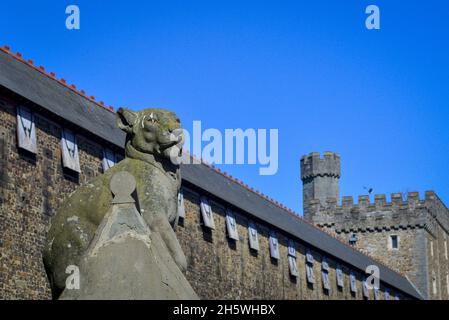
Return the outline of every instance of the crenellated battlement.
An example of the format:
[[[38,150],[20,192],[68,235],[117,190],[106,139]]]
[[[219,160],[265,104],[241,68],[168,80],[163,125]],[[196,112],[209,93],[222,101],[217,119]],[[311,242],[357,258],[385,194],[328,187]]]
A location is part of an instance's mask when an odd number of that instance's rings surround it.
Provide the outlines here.
[[[319,152],[313,152],[308,155],[301,157],[301,178],[303,181],[309,179],[319,176],[326,176],[340,178],[340,157],[337,153],[329,152],[324,152],[322,158]]]
[[[393,193],[390,195],[391,201],[387,202],[387,196],[383,194],[374,195],[374,201],[372,201],[368,195],[362,195],[358,196],[358,203],[355,203],[352,196],[346,196],[342,197],[341,205],[338,205],[336,198],[327,198],[324,205],[317,199],[310,200],[308,205],[305,209],[305,214],[313,219],[313,223],[322,226],[332,227],[337,232],[368,231],[372,231],[390,228],[426,227],[431,233],[434,228],[435,223],[439,223],[447,230],[449,230],[449,212],[433,191],[426,191],[423,198],[420,197],[418,192],[408,192],[406,196],[401,193]]]

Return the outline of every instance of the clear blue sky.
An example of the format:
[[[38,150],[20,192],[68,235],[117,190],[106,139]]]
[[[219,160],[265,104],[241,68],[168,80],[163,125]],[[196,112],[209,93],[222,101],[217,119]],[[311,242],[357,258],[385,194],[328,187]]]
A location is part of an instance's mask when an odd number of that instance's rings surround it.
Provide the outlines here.
[[[273,176],[259,176],[257,166],[221,166],[226,171],[297,211],[302,212],[299,161],[301,155],[314,151],[337,151],[342,157],[341,195],[357,195],[366,193],[362,186],[370,186],[378,193],[434,190],[449,205],[449,1],[404,1],[400,0],[276,1],[75,1],[9,1],[0,11],[0,42],[30,58],[108,104],[136,109],[153,106],[169,108],[177,112],[188,130],[194,120],[201,120],[204,128],[279,128],[279,172]],[[65,7],[70,4],[78,4],[81,11],[81,30],[71,32],[65,28]],[[365,7],[370,4],[379,5],[381,12],[381,31],[370,31],[365,28]]]

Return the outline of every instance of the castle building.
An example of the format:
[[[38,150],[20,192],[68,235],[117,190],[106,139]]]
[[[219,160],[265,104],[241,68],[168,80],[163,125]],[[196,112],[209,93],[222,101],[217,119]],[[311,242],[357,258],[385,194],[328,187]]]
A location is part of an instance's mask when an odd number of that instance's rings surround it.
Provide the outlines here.
[[[367,299],[390,300],[397,299],[448,298],[443,289],[448,265],[443,263],[447,210],[434,194],[428,194],[426,200],[411,199],[388,204],[379,200],[375,204],[353,205],[346,197],[342,207],[326,198],[338,199],[339,157],[333,154],[326,154],[324,160],[314,154],[302,160],[307,221],[277,202],[213,167],[204,163],[181,165],[182,187],[178,203],[180,219],[176,232],[188,262],[186,277],[200,298],[207,299]],[[51,294],[42,259],[42,251],[51,218],[67,196],[94,177],[104,172],[123,158],[125,135],[115,124],[115,112],[74,86],[8,48],[0,48],[0,299],[51,299]],[[380,251],[384,241],[390,241],[397,259],[383,255]],[[379,282],[370,285],[371,274],[366,272],[374,267],[379,271]],[[347,240],[354,232],[358,237],[357,245],[349,245]],[[344,218],[354,224],[349,230]],[[433,283],[437,290],[428,292]]]
[[[389,203],[385,194],[374,195],[374,201],[370,201],[370,197],[366,195],[359,196],[357,205],[351,196],[345,196],[339,205],[340,158],[336,153],[325,152],[322,158],[319,153],[312,153],[301,158],[301,178],[303,182],[303,202],[305,219],[314,224],[324,229],[332,232],[346,242],[378,259],[390,267],[403,273],[408,277],[426,299],[449,299],[449,269],[448,250],[449,210],[433,191],[427,191],[421,200],[417,192],[410,192],[405,196],[401,193],[393,193]]]

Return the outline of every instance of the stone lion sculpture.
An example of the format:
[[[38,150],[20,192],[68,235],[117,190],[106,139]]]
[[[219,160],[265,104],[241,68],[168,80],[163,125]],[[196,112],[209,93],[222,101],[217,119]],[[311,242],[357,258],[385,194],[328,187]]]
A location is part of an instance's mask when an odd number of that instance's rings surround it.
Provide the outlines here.
[[[121,108],[117,111],[117,125],[127,133],[125,150],[126,158],[104,173],[78,189],[65,201],[52,220],[43,254],[45,267],[50,281],[54,298],[58,297],[65,287],[67,265],[78,265],[81,257],[88,247],[112,200],[112,196],[109,185],[112,176],[117,172],[124,171],[131,173],[136,179],[136,190],[134,196],[137,200],[139,211],[152,232],[158,232],[171,256],[179,268],[184,271],[187,265],[186,259],[174,232],[178,217],[177,212],[177,195],[179,191],[181,182],[179,166],[184,138],[179,118],[172,112],[162,109],[147,109],[137,112]]]

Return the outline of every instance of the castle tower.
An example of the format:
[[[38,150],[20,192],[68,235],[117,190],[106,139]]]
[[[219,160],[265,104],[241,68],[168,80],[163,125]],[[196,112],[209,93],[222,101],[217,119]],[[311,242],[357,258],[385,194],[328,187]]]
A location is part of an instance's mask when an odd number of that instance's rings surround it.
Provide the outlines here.
[[[303,183],[303,199],[304,217],[311,222],[312,218],[308,208],[311,204],[310,200],[318,200],[323,205],[325,205],[327,198],[335,198],[338,202],[339,194],[340,162],[340,157],[338,154],[330,152],[324,152],[323,158],[320,157],[320,153],[314,152],[301,158],[301,179]]]

